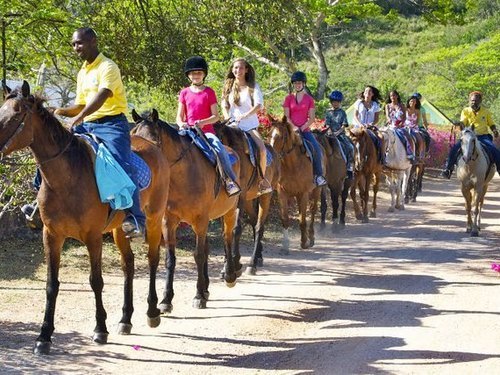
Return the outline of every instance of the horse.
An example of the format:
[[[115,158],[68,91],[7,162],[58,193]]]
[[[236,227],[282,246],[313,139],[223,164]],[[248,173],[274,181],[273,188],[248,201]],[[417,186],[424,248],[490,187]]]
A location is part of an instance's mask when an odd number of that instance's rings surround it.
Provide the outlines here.
[[[223,231],[226,260],[224,271],[225,282],[228,287],[233,287],[242,268],[239,257],[233,257],[232,250],[233,231],[236,223],[238,199],[237,195],[229,197],[223,185],[218,172],[189,137],[179,135],[177,127],[160,120],[157,110],[153,109],[149,114],[141,116],[132,110],[132,116],[135,123],[132,133],[143,137],[159,147],[168,161],[171,174],[176,177],[170,179],[170,188],[163,226],[163,235],[167,242],[166,263],[166,285],[162,300],[159,307],[162,314],[169,313],[173,310],[172,300],[174,296],[173,282],[176,263],[176,231],[181,221],[188,223],[192,228],[196,237],[196,246],[194,250],[194,257],[197,269],[197,277],[196,294],[193,300],[193,307],[200,309],[206,308],[209,295],[208,257],[209,253],[207,235],[210,220],[223,217]],[[233,168],[239,184],[240,163],[238,156],[233,153],[236,159]]]
[[[324,149],[326,158],[326,179],[328,183],[332,205],[332,219],[334,228],[338,225],[345,228],[345,210],[346,202],[352,182],[352,178],[347,178],[347,168],[346,163],[343,157],[340,143],[338,139],[334,134],[330,135],[324,132],[318,133],[316,131],[315,136]],[[321,229],[324,229],[326,225],[325,223],[327,207],[326,190],[326,186],[321,192],[321,203],[320,207],[321,215]],[[341,199],[341,204],[339,205],[339,196]],[[339,208],[340,206],[340,217],[339,214]]]
[[[370,182],[372,183],[373,195],[372,208],[370,211],[370,217],[376,217],[376,212],[377,204],[376,200],[382,171],[382,163],[379,161],[377,149],[366,128],[355,128],[348,132],[355,146],[354,153],[354,176],[350,193],[355,213],[356,219],[365,223],[369,223],[368,211]],[[356,191],[358,187],[361,203],[361,209],[357,201]]]
[[[425,139],[420,131],[416,131],[411,134],[415,141],[415,161],[411,169],[405,196],[405,203],[416,202],[417,194],[422,191],[422,187],[423,177],[425,169],[425,158],[426,150]]]
[[[242,232],[242,221],[244,211],[248,216],[248,221],[252,227],[254,242],[253,251],[248,265],[245,272],[248,274],[255,275],[258,267],[263,265],[262,246],[262,241],[264,230],[264,226],[269,212],[272,195],[272,192],[258,196],[260,176],[259,178],[258,156],[255,156],[255,167],[250,158],[250,151],[243,131],[235,127],[227,126],[227,122],[219,122],[213,125],[216,132],[216,134],[223,143],[228,146],[236,152],[240,159],[240,183],[241,189],[238,207],[238,216],[235,229],[234,244],[234,252],[239,254],[239,244]],[[280,174],[280,166],[277,154],[271,146],[266,143],[266,148],[272,156],[272,160],[270,164],[266,169],[266,177],[275,191]],[[257,151],[254,155],[258,155]]]
[[[280,161],[281,168],[281,172],[277,188],[280,205],[280,215],[283,227],[283,248],[282,253],[288,254],[289,250],[289,242],[288,229],[290,224],[289,219],[288,205],[290,198],[295,197],[299,209],[301,237],[301,248],[305,249],[313,246],[315,241],[314,232],[314,223],[317,206],[321,191],[321,187],[316,186],[313,180],[313,170],[312,163],[304,150],[303,141],[299,134],[294,131],[293,127],[284,116],[281,121],[270,117],[272,129],[270,143],[277,153]],[[306,218],[308,205],[310,210],[310,222],[308,227]]]
[[[71,237],[84,243],[88,249],[90,264],[90,283],[96,300],[96,324],[92,341],[102,344],[107,343],[106,313],[102,301],[103,279],[101,270],[103,233],[112,230],[115,242],[120,251],[122,269],[124,273],[124,299],[123,312],[118,329],[118,334],[129,334],[132,326],[133,300],[134,257],[129,241],[120,227],[125,215],[122,211],[117,211],[115,215],[110,215],[110,205],[101,203],[95,179],[94,167],[90,148],[85,141],[71,133],[43,106],[44,100],[31,94],[29,85],[25,80],[20,88],[6,93],[5,101],[0,109],[0,154],[6,155],[29,146],[41,173],[43,181],[38,196],[39,210],[43,224],[43,242],[47,267],[46,298],[45,312],[40,336],[36,339],[35,354],[49,354],[54,326],[55,307],[60,285],[58,278],[61,250],[66,238]],[[148,164],[152,173],[151,184],[140,194],[141,206],[146,216],[146,223],[150,277],[151,282],[148,299],[148,325],[157,327],[160,322],[160,312],[152,298],[155,294],[154,287],[155,270],[159,261],[158,254],[161,238],[161,224],[168,197],[168,189],[170,177],[169,167],[159,148],[139,137],[132,137],[132,147]]]
[[[467,218],[466,232],[470,233],[471,237],[478,237],[480,229],[480,219],[485,195],[487,191],[489,182],[491,181],[495,173],[494,163],[491,162],[484,148],[471,128],[466,128],[462,131],[461,146],[462,157],[458,160],[457,167],[457,177],[461,184],[461,188],[462,194],[465,200],[465,207]],[[473,218],[471,212],[473,207]]]
[[[406,147],[396,133],[394,129],[390,128],[386,128],[380,131],[384,138],[384,142],[386,146],[386,155],[385,164],[383,171],[386,177],[386,181],[391,197],[391,204],[388,211],[393,213],[396,209],[405,210],[404,200],[412,167],[410,160],[407,157]]]

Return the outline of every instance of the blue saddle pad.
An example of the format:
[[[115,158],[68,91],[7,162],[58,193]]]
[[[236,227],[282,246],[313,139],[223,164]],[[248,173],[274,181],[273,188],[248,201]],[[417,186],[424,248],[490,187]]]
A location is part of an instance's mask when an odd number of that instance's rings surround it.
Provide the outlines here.
[[[137,154],[134,152],[132,152],[130,161],[134,175],[132,180],[136,181],[139,190],[143,190],[149,187],[152,178],[152,174],[150,169],[146,162]],[[85,141],[91,146],[95,153],[97,153],[99,140],[91,134],[74,134],[81,138]]]
[[[244,132],[243,133],[249,148],[249,155],[251,162],[251,163],[255,168],[256,164],[256,154],[257,146],[254,140],[248,133]],[[272,162],[273,158],[271,153],[267,147],[266,148],[266,165],[269,166]]]
[[[183,129],[178,131],[179,135],[188,137],[192,140],[193,144],[197,147],[212,165],[216,166],[216,159],[214,154],[209,146],[194,130],[188,129]],[[231,165],[234,165],[237,160],[236,156],[230,153],[228,153]]]

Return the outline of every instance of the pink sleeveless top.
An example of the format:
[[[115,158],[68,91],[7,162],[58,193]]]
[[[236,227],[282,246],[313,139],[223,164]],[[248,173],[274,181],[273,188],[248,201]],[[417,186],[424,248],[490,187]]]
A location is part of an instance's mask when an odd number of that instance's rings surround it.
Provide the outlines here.
[[[417,120],[418,116],[416,112],[415,112],[412,114],[410,114],[407,110],[406,114],[406,118],[405,125],[406,126],[412,129],[417,129],[418,127]]]

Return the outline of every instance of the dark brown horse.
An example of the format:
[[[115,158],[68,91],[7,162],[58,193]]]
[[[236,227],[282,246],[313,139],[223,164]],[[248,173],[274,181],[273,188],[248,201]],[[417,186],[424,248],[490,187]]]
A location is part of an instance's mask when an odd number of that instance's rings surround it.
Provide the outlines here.
[[[254,241],[254,246],[249,266],[247,268],[246,272],[250,274],[255,274],[258,266],[262,266],[263,262],[262,251],[262,239],[264,231],[264,227],[269,211],[271,201],[272,193],[265,194],[258,196],[259,184],[261,177],[259,169],[252,164],[249,153],[250,151],[243,131],[234,127],[226,126],[225,123],[218,123],[214,126],[217,135],[225,145],[229,146],[237,153],[240,158],[240,175],[241,189],[239,205],[239,214],[235,230],[234,245],[235,253],[239,253],[239,243],[242,231],[242,221],[244,211],[248,216],[248,220],[253,229]],[[280,172],[280,164],[276,153],[271,146],[266,145],[272,156],[272,162],[266,169],[266,177],[274,189],[276,189]],[[255,164],[259,166],[257,158]]]
[[[325,152],[326,160],[326,177],[330,191],[330,195],[332,204],[332,215],[333,229],[337,224],[341,227],[345,227],[345,211],[346,201],[351,187],[352,179],[347,179],[347,166],[342,156],[341,147],[338,139],[334,134],[322,133],[314,133]],[[327,208],[327,203],[326,194],[327,190],[325,186],[321,193],[321,228],[324,229],[326,225],[325,223]],[[341,200],[339,205],[339,196]],[[340,217],[339,214],[339,206],[340,208]]]
[[[364,223],[369,222],[368,212],[370,183],[373,187],[373,199],[372,208],[370,212],[370,217],[376,217],[376,211],[377,205],[376,201],[382,169],[382,165],[379,160],[377,149],[367,130],[363,128],[355,128],[350,131],[350,136],[354,143],[355,147],[355,162],[354,181],[353,181],[350,194],[353,202],[356,218]],[[358,187],[361,203],[361,209],[357,201],[356,191]]]
[[[189,137],[179,135],[177,128],[159,119],[157,111],[153,110],[149,115],[140,116],[134,110],[132,113],[136,126],[132,131],[133,134],[139,135],[157,144],[170,164],[171,175],[170,188],[167,209],[165,213],[164,228],[163,234],[168,246],[166,257],[166,285],[164,295],[160,305],[161,313],[171,312],[174,293],[173,283],[176,260],[176,231],[181,221],[190,224],[196,236],[196,247],[194,253],[198,274],[196,292],[192,305],[197,308],[206,308],[207,301],[209,296],[208,253],[207,231],[210,220],[222,217],[224,224],[223,230],[226,259],[224,274],[226,284],[230,287],[235,285],[237,274],[242,271],[239,257],[233,257],[232,249],[233,235],[237,214],[238,195],[229,197],[220,179],[219,174],[202,153],[193,143]],[[238,160],[233,167],[238,183],[240,164]]]
[[[415,141],[415,157],[416,157],[414,165],[412,167],[405,196],[405,203],[416,202],[417,194],[422,191],[422,187],[423,177],[425,169],[425,157],[426,149],[425,140],[421,132],[418,131],[411,134]]]
[[[312,163],[305,152],[302,138],[294,130],[292,126],[284,116],[281,121],[271,118],[271,121],[273,129],[271,135],[271,144],[277,153],[279,157],[281,165],[281,172],[277,190],[280,203],[280,212],[283,229],[283,252],[288,254],[289,244],[288,232],[289,224],[289,199],[295,198],[298,206],[301,235],[301,247],[305,249],[313,246],[315,241],[314,224],[315,215],[317,210],[317,204],[320,197],[321,188],[316,186],[313,180],[313,170]],[[308,227],[306,218],[307,214],[308,204],[310,211],[310,222]],[[326,163],[323,159],[323,165]]]
[[[101,267],[103,232],[113,230],[114,239],[120,251],[122,268],[125,277],[123,314],[119,326],[119,333],[130,334],[133,309],[133,293],[134,257],[128,240],[120,228],[125,215],[120,211],[109,221],[110,205],[101,203],[95,180],[93,162],[88,145],[65,128],[43,107],[43,100],[30,94],[30,87],[25,81],[21,89],[10,92],[0,110],[0,153],[6,155],[14,151],[27,147],[31,149],[41,173],[43,181],[38,196],[40,214],[43,222],[43,242],[47,266],[46,301],[45,314],[40,336],[36,339],[35,354],[49,354],[52,334],[54,330],[54,315],[59,286],[58,278],[61,250],[66,238],[70,237],[82,241],[87,247],[90,260],[90,284],[94,292],[96,304],[96,323],[93,340],[99,343],[107,343],[106,314],[102,300],[103,281]],[[152,172],[151,186],[141,192],[141,206],[146,216],[146,226],[149,249],[150,284],[148,323],[156,327],[160,321],[160,312],[153,297],[156,293],[154,289],[155,271],[159,261],[158,254],[161,238],[161,223],[168,196],[168,188],[170,176],[169,167],[159,148],[139,137],[132,137],[132,147],[148,164]]]

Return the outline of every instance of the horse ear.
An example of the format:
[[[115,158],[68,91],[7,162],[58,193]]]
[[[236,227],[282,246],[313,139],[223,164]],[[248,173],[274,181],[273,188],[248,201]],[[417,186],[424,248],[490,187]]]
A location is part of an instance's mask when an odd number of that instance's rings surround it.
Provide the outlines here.
[[[28,97],[30,94],[30,87],[27,81],[23,80],[23,83],[21,88],[21,92],[24,98]]]
[[[155,122],[157,122],[159,118],[159,116],[158,112],[154,107],[151,114],[152,118],[152,120]]]
[[[132,117],[135,123],[139,122],[141,119],[141,118],[134,108],[133,110],[132,108]]]
[[[11,91],[11,90],[7,85],[5,80],[2,80],[2,88],[4,96],[5,98]]]

